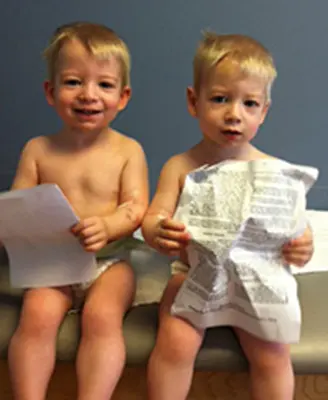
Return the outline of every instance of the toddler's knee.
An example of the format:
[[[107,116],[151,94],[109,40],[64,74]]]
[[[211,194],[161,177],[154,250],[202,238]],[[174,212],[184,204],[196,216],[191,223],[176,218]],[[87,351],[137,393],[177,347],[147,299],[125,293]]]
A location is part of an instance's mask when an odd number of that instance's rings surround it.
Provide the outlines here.
[[[81,322],[83,335],[102,337],[108,337],[112,335],[121,330],[122,326],[123,316],[119,315],[119,313],[109,309],[95,309],[91,307],[85,307],[82,314],[82,318]]]
[[[29,309],[22,317],[19,322],[18,331],[26,337],[35,338],[48,338],[50,339],[56,337],[61,320],[59,318],[55,318],[53,314],[50,310],[46,310],[41,307],[39,308]]]
[[[193,364],[197,355],[200,346],[202,341],[202,335],[193,328],[184,322],[178,320],[179,323],[160,328],[158,339],[156,345],[162,356],[164,358],[169,362],[176,364]]]
[[[17,332],[18,336],[23,334],[24,338],[31,337],[42,339],[53,339],[57,336],[58,329],[63,319],[71,304],[70,295],[70,291],[66,288],[38,288],[36,289],[30,289],[25,293]]]
[[[268,345],[260,351],[257,352],[256,356],[250,358],[249,360],[251,369],[255,369],[262,374],[271,374],[269,375],[280,373],[285,370],[290,368],[291,364],[290,354],[288,346],[280,344],[273,344],[268,344]]]

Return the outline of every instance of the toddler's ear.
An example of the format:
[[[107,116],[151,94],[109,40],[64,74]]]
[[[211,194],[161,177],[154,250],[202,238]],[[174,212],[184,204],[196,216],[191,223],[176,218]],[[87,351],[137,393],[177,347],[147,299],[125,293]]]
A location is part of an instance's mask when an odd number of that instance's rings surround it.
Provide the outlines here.
[[[119,106],[118,105],[118,110],[121,111],[125,109],[132,95],[132,91],[130,87],[129,86],[125,86],[122,90],[121,92]]]
[[[49,81],[45,81],[43,87],[44,85],[44,90],[46,99],[49,105],[53,106],[54,104],[54,88],[53,84]]]
[[[188,110],[191,116],[196,117],[197,117],[197,111],[196,109],[197,99],[195,91],[193,87],[188,87],[187,90],[187,102]]]
[[[271,102],[267,102],[264,107],[262,111],[262,116],[260,124],[261,126],[265,120],[266,117],[271,105]]]

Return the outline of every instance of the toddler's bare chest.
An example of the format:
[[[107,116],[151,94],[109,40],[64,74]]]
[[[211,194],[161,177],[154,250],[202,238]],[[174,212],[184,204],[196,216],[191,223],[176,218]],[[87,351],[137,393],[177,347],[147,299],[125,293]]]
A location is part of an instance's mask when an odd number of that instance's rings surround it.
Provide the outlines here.
[[[107,192],[118,191],[120,183],[121,173],[123,166],[122,161],[114,158],[111,161],[109,157],[99,156],[82,156],[70,157],[63,155],[47,155],[39,164],[39,175],[41,183],[55,183],[69,191],[74,191],[102,193]]]

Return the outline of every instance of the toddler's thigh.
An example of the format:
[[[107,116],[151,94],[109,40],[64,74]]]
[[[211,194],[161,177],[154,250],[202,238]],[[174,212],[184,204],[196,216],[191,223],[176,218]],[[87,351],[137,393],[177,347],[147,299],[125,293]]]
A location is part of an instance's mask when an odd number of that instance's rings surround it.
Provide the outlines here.
[[[125,261],[120,261],[109,267],[109,268],[97,278],[88,291],[82,313],[82,323],[85,329],[94,329],[98,331],[109,330],[117,326],[121,326],[123,317],[125,313],[129,308],[133,301],[135,293],[135,279],[132,267]]]

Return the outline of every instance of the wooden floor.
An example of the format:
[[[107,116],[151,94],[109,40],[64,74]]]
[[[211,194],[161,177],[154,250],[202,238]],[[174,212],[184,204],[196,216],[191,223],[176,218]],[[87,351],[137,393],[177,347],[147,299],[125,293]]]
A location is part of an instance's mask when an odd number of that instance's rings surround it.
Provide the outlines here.
[[[191,391],[188,400],[249,400],[248,389],[248,379],[246,374],[236,374],[199,372],[195,374]],[[126,369],[112,400],[146,400],[145,371],[141,369]],[[73,364],[68,364],[62,363],[58,365],[50,386],[48,400],[75,400],[75,385]],[[296,382],[296,389],[295,400],[328,400],[328,376],[305,376],[297,377]],[[7,366],[5,362],[0,361],[0,400],[11,400],[10,388],[9,384]]]

